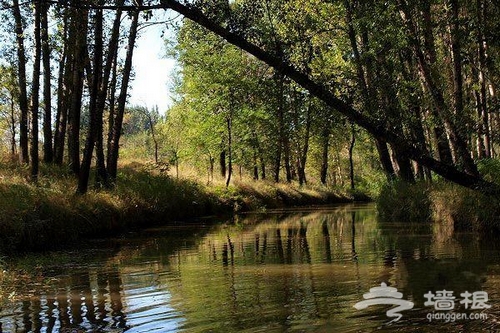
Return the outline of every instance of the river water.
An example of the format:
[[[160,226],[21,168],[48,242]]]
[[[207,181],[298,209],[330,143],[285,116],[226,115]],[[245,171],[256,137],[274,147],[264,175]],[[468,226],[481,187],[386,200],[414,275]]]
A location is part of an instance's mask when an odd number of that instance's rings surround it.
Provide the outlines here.
[[[0,310],[1,332],[372,332],[461,332],[500,331],[500,247],[496,238],[472,233],[455,233],[450,228],[440,224],[409,224],[402,221],[377,221],[374,204],[287,210],[243,215],[228,221],[208,221],[146,230],[116,239],[90,241],[85,249],[27,256],[6,261],[31,273],[1,286],[10,294]],[[402,294],[376,295],[375,304],[359,310],[354,307],[372,287],[380,287],[383,282]],[[412,308],[400,311],[400,319],[388,317],[386,311],[397,306],[380,304],[380,298],[412,303]]]

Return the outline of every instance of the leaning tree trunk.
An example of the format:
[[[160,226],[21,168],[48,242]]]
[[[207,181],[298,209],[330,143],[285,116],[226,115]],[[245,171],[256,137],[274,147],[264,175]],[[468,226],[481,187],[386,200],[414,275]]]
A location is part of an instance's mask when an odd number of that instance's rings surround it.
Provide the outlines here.
[[[452,182],[477,191],[490,196],[500,196],[500,186],[494,183],[485,180],[479,176],[459,170],[456,166],[437,160],[427,154],[403,137],[386,127],[384,123],[361,112],[345,101],[347,96],[339,96],[331,92],[326,85],[316,82],[308,75],[281,58],[276,56],[244,38],[233,31],[220,25],[208,17],[204,13],[197,9],[174,0],[164,0],[160,6],[171,9],[220,36],[232,44],[244,50],[291,79],[315,96],[359,126],[365,129],[373,136],[381,138],[405,151],[407,157],[418,162]]]

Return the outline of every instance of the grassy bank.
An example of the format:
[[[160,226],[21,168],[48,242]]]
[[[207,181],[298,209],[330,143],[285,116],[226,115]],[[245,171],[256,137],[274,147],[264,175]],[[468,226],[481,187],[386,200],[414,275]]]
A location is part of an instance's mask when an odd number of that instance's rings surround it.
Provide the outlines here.
[[[0,252],[47,249],[63,247],[89,237],[105,236],[133,228],[139,228],[198,217],[241,211],[297,205],[322,204],[351,201],[359,197],[331,191],[265,182],[237,182],[227,189],[221,185],[208,186],[192,180],[178,179],[164,174],[152,165],[134,164],[121,168],[116,186],[113,190],[95,189],[83,196],[74,195],[76,182],[69,170],[44,165],[38,185],[30,184],[27,180],[28,171],[12,165],[5,164],[0,166]]]
[[[456,231],[463,231],[500,232],[500,198],[485,196],[479,193],[445,181],[436,181],[432,183],[424,183],[410,184],[399,181],[387,185],[383,188],[377,200],[377,208],[380,219],[391,221],[420,222],[436,221],[452,227]]]

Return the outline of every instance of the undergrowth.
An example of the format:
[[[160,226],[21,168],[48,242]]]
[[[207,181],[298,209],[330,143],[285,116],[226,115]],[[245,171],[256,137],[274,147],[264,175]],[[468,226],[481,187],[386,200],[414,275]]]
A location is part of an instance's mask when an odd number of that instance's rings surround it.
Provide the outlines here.
[[[411,184],[400,181],[395,181],[387,184],[383,187],[377,200],[377,206],[378,214],[381,219],[390,221],[425,222],[433,220],[451,225],[457,231],[475,231],[500,232],[500,198],[492,196],[487,196],[480,193],[443,180],[439,178],[431,183],[423,182]],[[496,160],[483,160],[478,163],[479,170],[485,179],[493,182],[500,183],[500,163]]]
[[[27,181],[29,173],[26,168],[4,163],[0,165],[0,251],[44,250],[64,247],[89,237],[98,237],[112,235],[131,228],[140,228],[176,221],[184,221],[191,218],[237,211],[255,210],[285,206],[333,203],[337,202],[352,201],[356,197],[330,191],[292,185],[267,182],[236,182],[228,188],[218,185],[206,185],[196,181],[187,179],[178,179],[149,165],[136,163],[121,167],[115,187],[111,189],[94,188],[84,195],[76,195],[76,180],[68,168],[42,165],[40,180],[36,185]]]

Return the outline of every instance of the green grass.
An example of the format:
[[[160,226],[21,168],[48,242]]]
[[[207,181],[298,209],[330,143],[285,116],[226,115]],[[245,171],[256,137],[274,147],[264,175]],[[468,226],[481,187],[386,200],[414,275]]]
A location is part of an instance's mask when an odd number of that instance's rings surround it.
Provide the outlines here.
[[[414,184],[410,184],[400,181],[396,181],[385,185],[377,199],[377,207],[379,218],[388,221],[419,222],[425,222],[434,221],[452,226],[454,231],[463,231],[500,232],[500,198],[485,196],[477,192],[443,180],[437,180],[430,184],[422,182]]]
[[[117,234],[125,230],[163,224],[174,221],[183,221],[198,217],[240,211],[298,205],[320,204],[351,201],[357,197],[324,189],[301,187],[291,184],[276,184],[269,182],[236,182],[228,188],[218,185],[208,186],[194,180],[178,179],[156,169],[149,164],[134,163],[120,168],[116,186],[112,189],[91,189],[86,195],[76,195],[76,179],[66,167],[59,167],[42,165],[40,180],[36,185],[27,181],[29,173],[28,169],[4,162],[0,167],[0,252],[17,252],[25,250],[46,250],[64,247],[90,237],[101,237]]]

